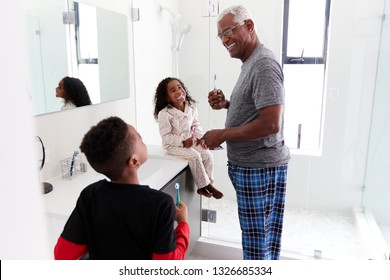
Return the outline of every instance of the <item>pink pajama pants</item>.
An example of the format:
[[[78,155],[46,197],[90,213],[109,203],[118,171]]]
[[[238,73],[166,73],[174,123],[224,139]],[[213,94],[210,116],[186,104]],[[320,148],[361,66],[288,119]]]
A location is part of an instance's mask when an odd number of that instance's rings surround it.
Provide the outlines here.
[[[198,188],[202,188],[214,182],[213,175],[213,156],[210,151],[211,150],[201,148],[201,146],[197,145],[190,148],[178,147],[171,147],[167,149],[167,152],[172,155],[181,159],[187,160],[189,162],[189,166],[196,185]]]

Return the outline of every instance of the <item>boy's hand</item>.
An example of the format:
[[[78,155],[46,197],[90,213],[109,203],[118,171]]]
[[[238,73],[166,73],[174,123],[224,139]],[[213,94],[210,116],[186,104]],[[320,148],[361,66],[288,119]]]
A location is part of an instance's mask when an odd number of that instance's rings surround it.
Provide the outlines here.
[[[176,211],[176,219],[178,223],[183,222],[187,222],[188,224],[188,211],[187,207],[183,201],[181,201],[180,204],[180,208],[175,205]]]

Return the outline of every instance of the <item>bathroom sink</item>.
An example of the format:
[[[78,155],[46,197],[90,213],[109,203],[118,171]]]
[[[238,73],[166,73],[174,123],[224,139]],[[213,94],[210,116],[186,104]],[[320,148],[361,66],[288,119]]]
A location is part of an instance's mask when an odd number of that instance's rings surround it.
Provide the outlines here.
[[[159,190],[173,178],[188,165],[187,161],[174,158],[161,157],[157,156],[149,156],[147,161],[138,169],[138,175],[140,184],[147,185],[152,188]]]

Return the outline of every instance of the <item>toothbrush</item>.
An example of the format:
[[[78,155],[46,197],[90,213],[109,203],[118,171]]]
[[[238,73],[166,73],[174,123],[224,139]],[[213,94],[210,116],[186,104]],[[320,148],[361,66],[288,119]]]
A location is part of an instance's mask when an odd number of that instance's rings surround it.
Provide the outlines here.
[[[178,183],[175,184],[176,194],[176,206],[180,208],[180,184]]]
[[[74,151],[71,162],[70,171],[70,176],[73,176],[74,165],[75,163],[75,159],[79,152],[78,151]]]
[[[214,90],[218,89],[216,87],[216,74],[214,74],[214,78],[213,83]]]

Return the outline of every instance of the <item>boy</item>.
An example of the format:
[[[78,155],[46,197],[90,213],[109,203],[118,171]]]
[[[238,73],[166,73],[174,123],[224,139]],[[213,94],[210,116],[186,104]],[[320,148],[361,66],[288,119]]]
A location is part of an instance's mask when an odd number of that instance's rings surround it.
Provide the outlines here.
[[[68,220],[54,250],[55,259],[78,259],[87,253],[91,259],[183,259],[189,244],[189,231],[187,206],[182,201],[179,209],[174,205],[173,200],[169,195],[139,184],[137,170],[147,159],[147,149],[137,131],[118,117],[111,117],[101,121],[90,129],[84,137],[80,146],[92,168],[108,177],[110,181],[104,179],[90,185],[83,190],[78,199],[76,206]],[[175,209],[178,225],[174,231]]]

